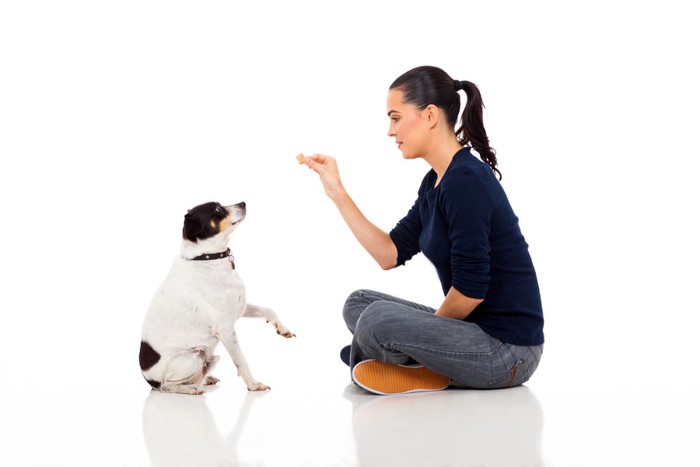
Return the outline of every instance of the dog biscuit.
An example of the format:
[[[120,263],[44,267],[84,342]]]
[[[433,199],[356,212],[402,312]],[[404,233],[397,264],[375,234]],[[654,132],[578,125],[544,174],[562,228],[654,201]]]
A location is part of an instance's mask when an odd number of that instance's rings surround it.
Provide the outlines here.
[[[301,153],[297,155],[296,158],[299,164],[303,164],[305,156]]]

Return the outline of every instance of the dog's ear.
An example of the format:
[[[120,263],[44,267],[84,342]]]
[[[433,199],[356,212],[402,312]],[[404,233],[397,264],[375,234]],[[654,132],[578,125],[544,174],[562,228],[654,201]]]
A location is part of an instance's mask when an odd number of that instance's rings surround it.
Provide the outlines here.
[[[188,214],[184,216],[183,237],[195,243],[197,239],[196,236],[204,230],[204,225],[200,220],[193,216]]]

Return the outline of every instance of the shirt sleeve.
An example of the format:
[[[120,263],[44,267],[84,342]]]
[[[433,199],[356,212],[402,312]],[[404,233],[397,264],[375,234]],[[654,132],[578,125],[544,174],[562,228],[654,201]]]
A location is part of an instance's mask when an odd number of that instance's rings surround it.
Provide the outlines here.
[[[419,209],[419,205],[420,195],[404,218],[399,221],[389,234],[397,250],[397,266],[403,265],[420,251],[419,238],[421,231],[421,225]]]
[[[484,181],[472,169],[464,168],[443,178],[439,198],[439,205],[447,224],[448,236],[450,243],[450,252],[452,275],[452,287],[464,295],[479,299],[485,297],[490,279],[490,222],[494,202]]]

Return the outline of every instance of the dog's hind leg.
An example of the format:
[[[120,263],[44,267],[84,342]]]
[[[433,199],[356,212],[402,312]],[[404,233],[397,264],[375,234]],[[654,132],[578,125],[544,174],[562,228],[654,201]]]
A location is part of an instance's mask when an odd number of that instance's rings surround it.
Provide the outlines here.
[[[251,304],[246,304],[246,308],[243,316],[248,317],[264,318],[267,322],[272,324],[275,328],[278,334],[286,338],[296,337],[294,333],[293,333],[283,325],[275,313],[272,309]]]
[[[209,373],[213,370],[219,360],[219,355],[212,355],[206,360],[204,368],[204,373],[206,376],[204,380],[204,385],[213,385],[217,384],[220,380]]]
[[[210,375],[205,378],[204,384],[207,385],[213,385],[217,384],[220,380],[219,379],[215,377]]]
[[[207,374],[215,365],[218,360],[218,356],[212,355],[207,355],[207,349],[203,347],[196,347],[184,350],[169,357],[163,378],[164,380],[159,389],[164,392],[195,395],[203,394],[206,391],[201,387],[205,384],[214,384],[218,381],[215,377],[208,378]]]

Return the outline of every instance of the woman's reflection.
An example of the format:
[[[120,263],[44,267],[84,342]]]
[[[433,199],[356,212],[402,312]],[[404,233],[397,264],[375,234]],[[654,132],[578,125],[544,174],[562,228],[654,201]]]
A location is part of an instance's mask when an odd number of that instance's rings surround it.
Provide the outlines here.
[[[543,413],[538,400],[526,386],[500,390],[482,391],[454,390],[399,396],[381,396],[369,395],[352,384],[346,390],[345,397],[353,403],[353,425],[359,464],[365,466],[536,466],[542,463],[541,444],[543,425]]]

